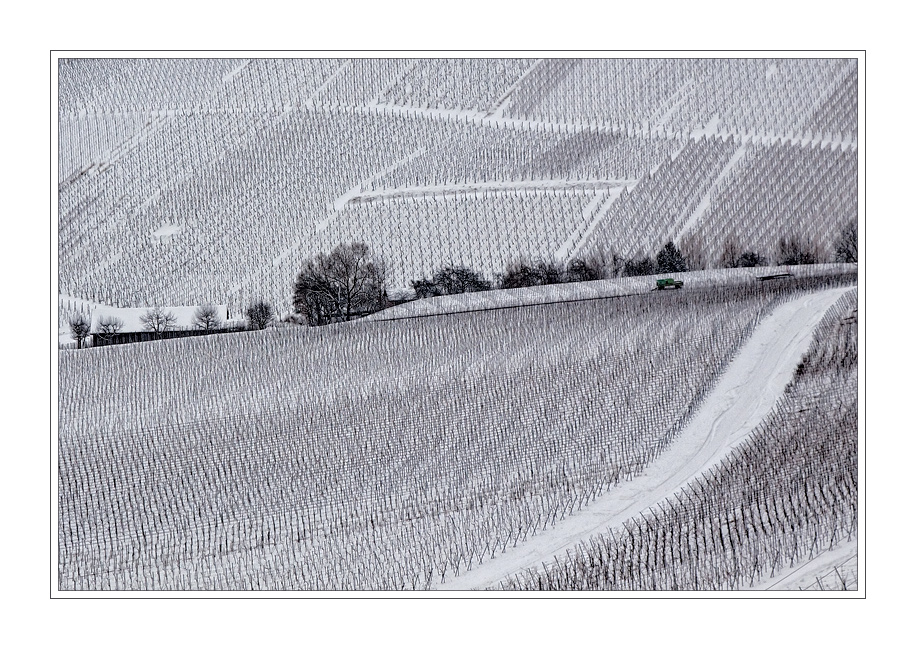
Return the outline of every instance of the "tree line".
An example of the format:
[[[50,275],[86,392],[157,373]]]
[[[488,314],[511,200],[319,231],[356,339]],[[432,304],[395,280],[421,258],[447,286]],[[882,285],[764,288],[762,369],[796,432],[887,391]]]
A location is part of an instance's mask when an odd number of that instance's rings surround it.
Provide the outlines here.
[[[83,314],[76,314],[69,319],[68,323],[71,335],[80,350],[91,334],[108,344],[116,340],[119,335],[124,333],[125,321],[115,316],[100,316],[93,333],[90,320]],[[139,317],[144,333],[152,334],[155,339],[162,339],[169,332],[179,330],[177,317],[174,312],[160,307],[152,307]],[[215,306],[200,306],[195,310],[191,327],[196,333],[205,334],[232,330],[221,317]],[[251,329],[263,329],[276,319],[273,307],[263,300],[258,300],[246,309],[247,326]]]
[[[684,272],[701,269],[702,264],[692,268],[685,253],[670,240],[654,257],[648,255],[631,259],[597,253],[585,258],[575,258],[564,266],[554,261],[515,261],[491,281],[473,269],[458,265],[447,265],[430,276],[412,280],[410,284],[417,299],[497,289],[506,289],[626,277]],[[293,284],[293,312],[286,321],[315,326],[348,321],[378,311],[391,305],[386,291],[384,263],[362,241],[339,245],[329,253],[320,253],[304,263]],[[824,257],[811,240],[797,235],[780,238],[776,248],[775,265],[818,264]],[[766,266],[769,260],[757,251],[741,247],[731,238],[724,245],[716,266],[727,268]],[[845,226],[836,240],[833,257],[836,262],[853,263],[858,261],[857,223],[852,221]],[[140,317],[145,330],[161,338],[165,332],[176,328],[177,317],[171,312],[155,306]],[[248,329],[264,329],[277,321],[277,312],[271,304],[258,298],[245,309],[245,316]],[[193,327],[203,332],[214,332],[226,330],[214,307],[199,307],[195,313]],[[90,322],[81,314],[69,319],[71,333],[79,349],[90,334]],[[123,322],[116,318],[100,318],[95,335],[111,339],[123,329]]]

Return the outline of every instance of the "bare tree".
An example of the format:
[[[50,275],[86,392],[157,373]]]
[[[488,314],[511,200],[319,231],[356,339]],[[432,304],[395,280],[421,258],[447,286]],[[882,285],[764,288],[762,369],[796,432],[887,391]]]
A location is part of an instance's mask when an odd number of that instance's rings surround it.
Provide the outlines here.
[[[604,270],[596,259],[589,259],[575,258],[568,263],[566,271],[566,277],[568,282],[592,281],[602,279]]]
[[[722,253],[720,257],[720,263],[723,268],[735,268],[739,266],[737,261],[741,253],[739,246],[734,237],[729,237],[725,242],[723,246]]]
[[[721,265],[726,268],[737,268],[761,266],[766,265],[766,259],[754,251],[749,250],[741,251],[735,239],[729,238],[725,244],[721,258]]]
[[[835,259],[837,262],[848,263],[857,263],[858,259],[858,248],[857,225],[856,221],[850,221],[843,230],[836,244]]]
[[[703,270],[712,266],[717,260],[711,258],[710,251],[711,246],[707,239],[695,230],[681,237],[680,244],[680,250],[689,268],[695,270]],[[730,242],[726,242],[725,249],[727,250]],[[731,237],[729,241],[734,241]]]
[[[91,326],[90,322],[81,314],[73,315],[69,320],[69,325],[72,336],[77,343],[77,348],[81,350],[84,340],[89,336]]]
[[[119,333],[123,328],[124,324],[123,320],[113,316],[103,316],[99,318],[96,333],[106,341],[111,341],[115,334]]]
[[[655,274],[657,271],[656,263],[648,255],[640,258],[630,259],[625,262],[622,275],[626,277],[635,276],[643,276]]]
[[[323,324],[335,317],[349,322],[354,315],[383,308],[386,300],[384,289],[384,264],[371,254],[367,245],[359,241],[348,244],[340,244],[328,255],[321,253],[304,264],[294,283],[294,307],[297,313],[306,314],[316,324]]]
[[[424,278],[419,280],[412,280],[411,284],[417,298],[422,299],[441,295],[440,290],[436,283],[430,279]]]
[[[172,311],[165,312],[161,307],[154,307],[139,317],[145,329],[154,333],[161,339],[163,334],[167,331],[175,328],[177,322],[177,318]]]
[[[492,284],[479,273],[466,267],[447,266],[436,272],[431,279],[412,280],[411,284],[418,298],[484,291],[492,289]]]
[[[220,318],[214,306],[200,306],[195,310],[194,317],[194,326],[205,331],[211,331],[220,328]]]
[[[338,311],[337,305],[334,299],[334,291],[332,285],[321,277],[312,269],[304,270],[298,276],[294,285],[294,308],[296,313],[304,316],[310,326],[314,326],[326,324],[332,321]]]
[[[777,253],[778,265],[795,265],[814,264],[818,263],[820,255],[816,244],[809,238],[803,238],[800,236],[780,237],[777,248]]]
[[[609,243],[599,243],[589,249],[581,258],[590,266],[597,268],[600,274],[601,279],[617,277],[622,271],[624,260]]]
[[[449,266],[440,270],[433,276],[432,280],[443,290],[444,294],[455,294],[491,290],[492,284],[479,273],[467,267],[459,267]]]
[[[275,318],[275,313],[273,308],[270,304],[263,300],[257,300],[248,307],[245,312],[250,328],[261,330],[266,328]]]
[[[508,264],[505,274],[499,275],[499,288],[514,288],[565,283],[566,279],[566,274],[563,268],[551,261],[541,261],[535,264],[520,261]]]

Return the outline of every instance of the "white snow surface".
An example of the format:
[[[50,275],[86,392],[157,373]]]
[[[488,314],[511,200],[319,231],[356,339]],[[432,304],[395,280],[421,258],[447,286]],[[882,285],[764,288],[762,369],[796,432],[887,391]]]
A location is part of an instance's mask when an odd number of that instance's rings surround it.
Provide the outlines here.
[[[174,235],[179,234],[182,230],[182,226],[177,224],[168,223],[163,225],[158,229],[150,234],[151,236],[158,239],[169,239]],[[158,198],[158,191],[155,197]]]
[[[587,242],[598,225],[607,214],[618,197],[622,194],[624,187],[622,186],[598,194],[594,200],[584,209],[582,223],[574,231],[567,240],[555,254],[555,259],[563,263],[577,256],[583,245]],[[628,187],[634,187],[635,183]]]
[[[805,296],[777,307],[774,312],[763,320],[726,370],[687,427],[656,460],[638,476],[605,493],[582,510],[575,512],[551,528],[540,532],[518,546],[457,576],[447,576],[444,583],[433,585],[435,589],[472,590],[496,587],[505,576],[531,569],[536,569],[571,550],[579,543],[615,527],[676,492],[687,483],[718,463],[756,427],[773,407],[792,377],[796,366],[810,345],[813,330],[827,311],[849,287],[843,287]]]

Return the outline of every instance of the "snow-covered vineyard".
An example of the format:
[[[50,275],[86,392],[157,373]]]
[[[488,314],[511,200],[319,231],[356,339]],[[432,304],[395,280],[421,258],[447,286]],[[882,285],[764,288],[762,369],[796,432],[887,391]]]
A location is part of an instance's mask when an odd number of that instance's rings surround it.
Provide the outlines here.
[[[590,254],[654,255],[668,239],[686,247],[695,268],[717,267],[721,248],[728,240],[772,258],[780,236],[805,238],[825,261],[831,261],[832,233],[857,216],[857,62],[843,59],[737,60],[448,60],[376,59],[160,60],[86,59],[60,62],[60,277],[62,295],[114,306],[227,303],[235,314],[254,296],[266,297],[282,311],[291,311],[290,283],[303,259],[343,241],[363,240],[385,260],[389,286],[402,287],[448,263],[468,266],[492,277],[518,258],[567,261]]]
[[[858,233],[858,61],[854,59],[85,59],[59,62],[59,314],[57,468],[57,580],[60,591],[592,590],[611,591],[858,590],[859,576]],[[346,245],[364,293],[325,313],[335,253]],[[272,308],[260,326],[255,301]]]
[[[669,443],[764,311],[795,293],[782,285],[769,289],[709,289],[699,295],[684,291],[662,309],[649,307],[656,296],[472,316],[445,329],[435,319],[338,327],[329,332],[252,334],[240,340],[217,337],[174,345],[87,351],[62,358],[61,384],[77,386],[65,392],[61,430],[61,579],[67,588],[393,589],[429,587],[555,522],[642,469]],[[662,327],[681,343],[677,355],[651,342]],[[449,359],[430,368],[427,359]],[[676,328],[664,327],[677,312]],[[850,282],[848,273],[830,281]],[[634,381],[632,367],[644,368]]]

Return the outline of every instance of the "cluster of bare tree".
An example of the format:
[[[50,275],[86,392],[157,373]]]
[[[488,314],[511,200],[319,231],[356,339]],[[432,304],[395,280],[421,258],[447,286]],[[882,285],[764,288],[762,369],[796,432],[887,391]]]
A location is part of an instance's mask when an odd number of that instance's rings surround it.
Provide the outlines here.
[[[293,302],[295,313],[311,326],[351,320],[384,308],[389,304],[385,289],[385,274],[383,261],[371,253],[366,243],[353,242],[339,245],[328,254],[320,253],[305,263],[295,280]],[[688,257],[670,240],[654,257],[646,256],[627,259],[615,255],[573,259],[564,267],[552,261],[514,262],[492,282],[478,272],[464,266],[447,266],[428,277],[410,282],[417,298],[481,291],[596,280],[612,277],[640,276],[689,271]],[[818,264],[824,256],[811,240],[798,236],[789,236],[779,239],[776,261],[778,265]],[[742,248],[731,238],[726,243],[719,261],[720,266],[730,268],[764,266],[768,260],[755,251]],[[857,224],[851,221],[843,230],[836,242],[834,260],[853,264],[858,261]],[[159,338],[167,331],[174,329],[177,319],[173,313],[156,307],[141,316],[144,328]],[[263,300],[256,300],[244,311],[250,329],[264,329],[278,318],[274,307]],[[204,306],[195,311],[194,327],[207,332],[219,330],[223,327],[215,308]],[[79,349],[92,332],[90,322],[82,315],[76,315],[68,324]],[[123,321],[113,317],[99,319],[96,335],[109,340],[123,329]]]
[[[858,263],[858,246],[857,225],[856,221],[850,221],[843,229],[835,241],[832,259],[829,253],[809,236],[797,234],[783,236],[778,241],[772,259],[773,265],[804,265],[822,263],[833,261],[841,263]],[[770,264],[770,259],[756,251],[741,247],[734,238],[729,238],[725,243],[722,253],[718,261],[719,267],[730,268],[764,266]],[[692,248],[696,248],[696,242],[691,242]]]
[[[70,332],[77,344],[77,348],[81,349],[91,334],[108,343],[114,340],[117,335],[123,332],[125,323],[122,319],[114,316],[101,316],[96,324],[95,331],[92,331],[91,321],[83,314],[78,314],[69,320]],[[161,307],[153,307],[146,311],[139,318],[145,332],[154,334],[157,339],[161,339],[166,332],[176,330],[178,319],[174,312],[165,310]],[[198,331],[205,332],[215,332],[223,329],[225,325],[215,306],[201,306],[194,311],[193,328]],[[250,315],[249,319],[253,322]]]
[[[490,290],[493,284],[484,278],[481,274],[468,268],[459,266],[447,266],[434,274],[430,280],[425,278],[410,282],[417,298],[424,298],[437,296]]]
[[[328,254],[321,253],[304,263],[294,283],[293,305],[296,313],[303,315],[309,325],[319,325],[349,320],[382,309],[387,303],[384,282],[384,263],[370,252],[366,244],[359,242],[339,245]]]
[[[730,239],[726,241],[720,260],[720,265],[725,268],[738,268],[762,266],[766,265],[766,258],[759,254],[758,252],[747,249],[742,249],[734,239]]]

